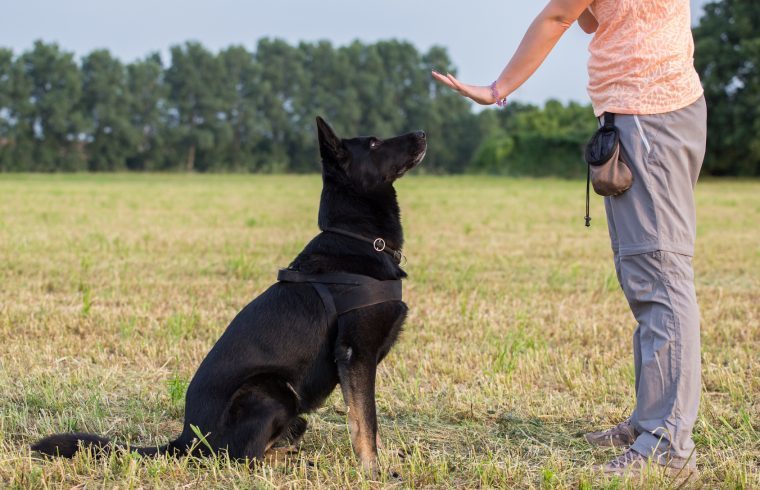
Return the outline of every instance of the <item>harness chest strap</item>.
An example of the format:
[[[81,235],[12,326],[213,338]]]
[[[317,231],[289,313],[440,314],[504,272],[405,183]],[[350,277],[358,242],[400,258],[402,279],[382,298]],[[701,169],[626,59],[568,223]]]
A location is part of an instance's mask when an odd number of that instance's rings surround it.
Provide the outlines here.
[[[402,300],[402,280],[378,280],[371,277],[357,274],[341,273],[308,274],[293,270],[285,269],[280,269],[278,276],[278,282],[309,283],[319,295],[323,303],[328,316],[328,325],[335,321],[339,315],[354,310],[387,302]],[[354,286],[337,293],[331,292],[327,285],[333,285]]]

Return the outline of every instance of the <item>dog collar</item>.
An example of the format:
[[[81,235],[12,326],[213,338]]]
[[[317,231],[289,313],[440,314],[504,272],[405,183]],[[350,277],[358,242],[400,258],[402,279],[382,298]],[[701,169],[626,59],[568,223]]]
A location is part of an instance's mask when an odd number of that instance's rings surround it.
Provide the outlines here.
[[[374,250],[378,252],[384,252],[391,256],[397,264],[402,265],[406,264],[406,258],[400,250],[395,250],[389,247],[384,239],[379,237],[374,239],[368,238],[362,235],[336,228],[328,227],[321,230],[323,232],[328,232],[342,235],[369,243],[372,245]]]

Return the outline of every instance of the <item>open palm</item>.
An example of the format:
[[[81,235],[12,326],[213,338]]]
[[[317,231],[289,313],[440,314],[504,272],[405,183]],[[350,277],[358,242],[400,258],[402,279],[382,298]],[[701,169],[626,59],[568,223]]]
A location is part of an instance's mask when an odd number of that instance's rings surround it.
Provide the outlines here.
[[[490,87],[486,86],[480,86],[465,84],[457,80],[453,75],[449,74],[444,75],[435,71],[432,71],[433,78],[461,94],[461,95],[471,99],[477,103],[483,105],[490,105],[495,103]]]

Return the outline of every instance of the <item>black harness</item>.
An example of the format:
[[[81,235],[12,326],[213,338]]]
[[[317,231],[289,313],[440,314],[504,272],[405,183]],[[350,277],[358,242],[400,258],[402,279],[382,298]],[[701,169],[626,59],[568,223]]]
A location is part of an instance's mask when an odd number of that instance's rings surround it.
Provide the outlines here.
[[[358,309],[387,302],[402,300],[402,283],[400,279],[392,280],[380,280],[364,275],[339,272],[315,274],[308,274],[288,269],[280,269],[277,279],[279,282],[298,283],[308,283],[313,287],[320,297],[326,311],[328,325],[332,325],[341,314]],[[396,263],[400,263],[405,259],[402,252],[388,248],[384,239],[378,238],[373,240],[357,234],[334,228],[326,228],[322,231],[343,235],[372,244],[375,251],[391,255]],[[329,286],[342,286],[337,292],[331,291]]]

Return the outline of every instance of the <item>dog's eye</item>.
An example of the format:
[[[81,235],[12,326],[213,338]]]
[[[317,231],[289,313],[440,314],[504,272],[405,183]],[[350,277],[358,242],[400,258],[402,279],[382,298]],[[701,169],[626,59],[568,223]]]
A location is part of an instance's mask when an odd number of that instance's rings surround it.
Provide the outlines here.
[[[370,140],[369,145],[370,149],[373,150],[379,147],[381,143],[380,140],[375,139],[371,139],[373,140]]]

